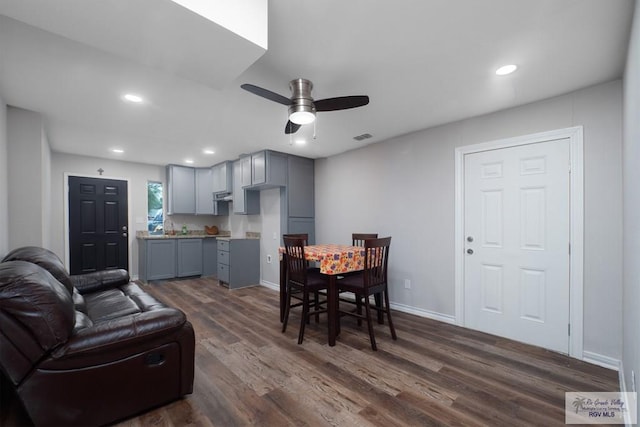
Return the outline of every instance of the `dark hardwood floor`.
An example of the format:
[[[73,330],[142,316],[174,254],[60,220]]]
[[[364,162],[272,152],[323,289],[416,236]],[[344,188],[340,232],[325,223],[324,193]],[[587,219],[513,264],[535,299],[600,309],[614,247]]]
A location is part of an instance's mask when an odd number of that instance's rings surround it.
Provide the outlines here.
[[[185,310],[196,331],[195,392],[183,399],[122,422],[118,426],[290,426],[375,426],[456,425],[465,426],[564,425],[564,392],[569,391],[617,391],[619,386],[616,372],[535,347],[400,312],[392,312],[399,340],[392,341],[387,325],[376,325],[377,352],[371,351],[366,326],[358,327],[353,319],[344,318],[336,347],[326,345],[326,318],[307,326],[303,345],[297,345],[299,309],[292,310],[288,331],[281,334],[277,292],[260,286],[230,291],[210,279],[191,279],[144,285],[146,289],[167,303]],[[3,392],[2,425],[29,424],[16,401]]]

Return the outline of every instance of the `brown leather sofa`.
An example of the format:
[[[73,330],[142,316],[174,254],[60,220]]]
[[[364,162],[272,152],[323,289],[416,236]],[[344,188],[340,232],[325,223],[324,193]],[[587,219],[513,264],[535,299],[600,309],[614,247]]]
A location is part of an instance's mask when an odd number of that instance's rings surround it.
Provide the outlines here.
[[[114,422],[179,398],[193,391],[194,365],[194,331],[183,312],[165,305],[131,282],[125,269],[70,276],[61,261],[53,252],[37,247],[24,247],[10,252],[0,264],[0,369],[14,387],[28,414],[36,425],[102,425]]]

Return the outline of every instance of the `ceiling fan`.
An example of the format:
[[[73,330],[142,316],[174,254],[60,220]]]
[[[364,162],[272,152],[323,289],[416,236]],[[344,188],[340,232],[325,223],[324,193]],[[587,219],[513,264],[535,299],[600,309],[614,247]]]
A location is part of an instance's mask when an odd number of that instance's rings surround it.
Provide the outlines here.
[[[242,88],[254,94],[289,107],[289,119],[285,127],[285,134],[290,134],[294,133],[299,129],[301,125],[312,123],[315,119],[316,112],[343,110],[363,106],[369,104],[369,97],[365,95],[359,96],[347,96],[330,98],[314,101],[311,95],[311,91],[313,87],[312,82],[306,79],[299,78],[291,81],[289,85],[293,95],[290,99],[269,90],[250,84],[241,84]]]

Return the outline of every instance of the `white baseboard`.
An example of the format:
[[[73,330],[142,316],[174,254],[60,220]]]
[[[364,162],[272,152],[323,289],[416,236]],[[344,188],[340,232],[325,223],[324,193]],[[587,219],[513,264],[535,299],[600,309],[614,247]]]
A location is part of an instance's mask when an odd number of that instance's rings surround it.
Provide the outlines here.
[[[586,362],[600,366],[606,368],[618,371],[620,370],[621,361],[617,359],[607,356],[602,355],[597,353],[587,351],[583,351],[583,356],[582,360]]]
[[[390,305],[392,309],[403,312],[416,315],[422,317],[428,318],[439,321],[451,324],[456,324],[455,317],[451,315],[448,315],[428,310],[421,309],[403,304],[395,303],[391,302]]]
[[[261,280],[260,283],[260,285],[279,292],[280,290],[280,286],[279,284],[270,282],[265,280]]]

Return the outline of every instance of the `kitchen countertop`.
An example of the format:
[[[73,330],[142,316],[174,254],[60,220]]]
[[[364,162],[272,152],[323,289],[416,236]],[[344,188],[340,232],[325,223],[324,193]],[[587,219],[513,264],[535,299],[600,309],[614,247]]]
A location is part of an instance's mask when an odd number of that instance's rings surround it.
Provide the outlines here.
[[[136,238],[143,240],[168,239],[192,239],[215,238],[229,238],[231,234],[223,232],[216,235],[209,235],[202,232],[194,232],[192,231],[186,234],[177,233],[173,235],[150,235],[146,232],[142,231],[136,233]]]
[[[171,235],[149,235],[148,232],[140,231],[135,234],[137,239],[145,240],[168,239],[191,239],[214,238],[223,240],[242,239],[260,239],[260,232],[246,232],[246,236],[232,236],[230,232],[223,231],[216,235],[208,235],[201,231],[191,231],[185,235],[178,233]]]

